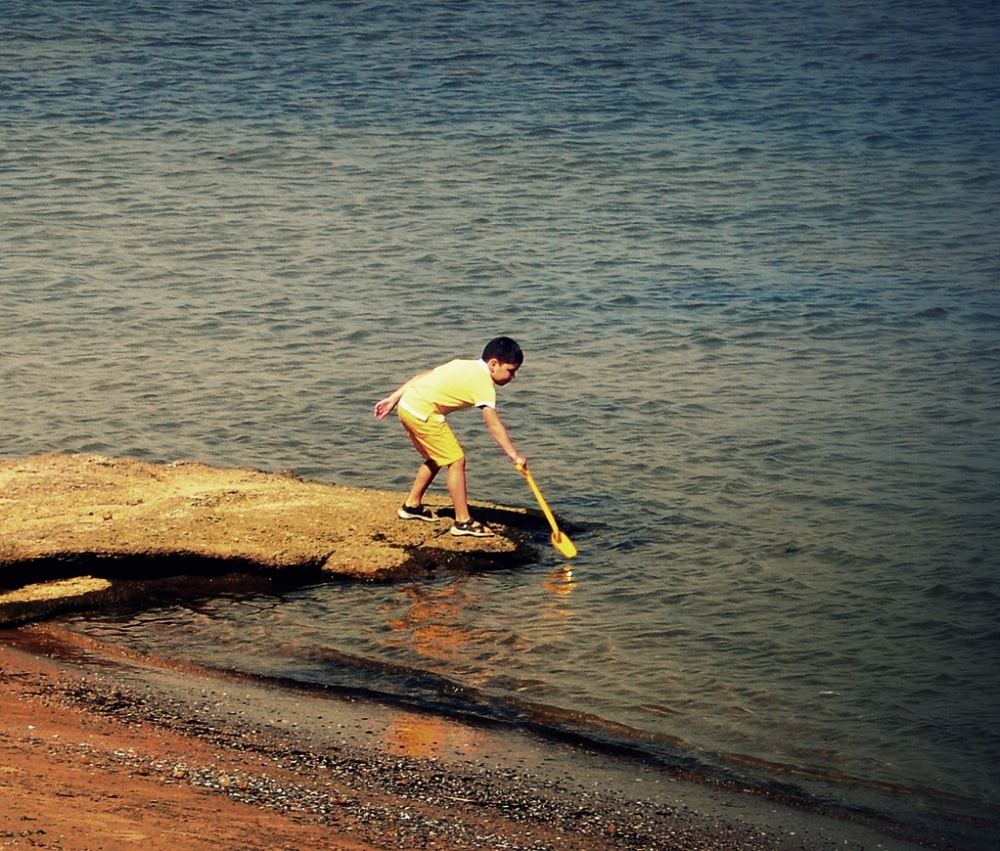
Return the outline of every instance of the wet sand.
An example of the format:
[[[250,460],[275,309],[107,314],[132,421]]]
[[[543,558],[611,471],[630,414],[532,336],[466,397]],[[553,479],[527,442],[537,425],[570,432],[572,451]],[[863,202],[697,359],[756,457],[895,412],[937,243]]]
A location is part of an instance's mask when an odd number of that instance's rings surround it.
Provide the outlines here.
[[[623,758],[536,738],[530,734],[457,721],[337,695],[271,687],[245,678],[175,667],[161,661],[127,657],[51,626],[27,626],[0,634],[0,847],[60,848],[69,851],[142,847],[149,849],[453,848],[482,849],[745,849],[909,849],[917,847],[858,827],[727,790],[707,788]]]

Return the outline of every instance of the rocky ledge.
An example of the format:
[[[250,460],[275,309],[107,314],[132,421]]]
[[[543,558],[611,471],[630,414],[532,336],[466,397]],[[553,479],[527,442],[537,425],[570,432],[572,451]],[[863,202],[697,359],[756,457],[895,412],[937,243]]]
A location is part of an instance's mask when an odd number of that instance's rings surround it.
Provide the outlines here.
[[[397,520],[395,512],[403,497],[398,493],[346,487],[303,480],[292,473],[269,473],[246,469],[221,469],[186,461],[158,464],[92,455],[49,454],[18,461],[0,461],[0,626],[11,625],[70,608],[100,606],[147,594],[178,577],[239,577],[290,584],[337,578],[383,580],[415,575],[439,567],[476,570],[529,562],[535,555],[525,528],[536,525],[538,519],[523,509],[476,504],[476,514],[491,523],[498,535],[488,539],[450,536],[450,520],[433,523]]]

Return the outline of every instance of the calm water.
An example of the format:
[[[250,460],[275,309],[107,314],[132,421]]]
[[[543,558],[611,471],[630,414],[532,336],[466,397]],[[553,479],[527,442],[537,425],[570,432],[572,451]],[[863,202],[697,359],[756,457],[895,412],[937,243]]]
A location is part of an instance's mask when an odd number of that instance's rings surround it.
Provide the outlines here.
[[[416,370],[478,350],[495,333],[511,333],[528,354],[517,382],[500,392],[501,413],[582,552],[571,574],[542,541],[542,564],[517,571],[380,586],[309,588],[279,599],[228,600],[146,613],[126,622],[78,622],[103,639],[219,665],[373,690],[437,708],[540,723],[639,746],[653,757],[764,782],[774,777],[846,805],[864,804],[926,825],[926,836],[957,829],[966,848],[991,847],[1000,828],[1000,685],[996,672],[1000,630],[1000,143],[1000,15],[994,3],[898,2],[446,2],[72,3],[6,0],[0,32],[0,261],[2,265],[0,454],[14,458],[53,450],[284,469],[324,481],[405,490],[416,461],[398,425],[371,419],[370,404]],[[533,498],[471,413],[453,419],[470,452],[472,497],[529,505]]]

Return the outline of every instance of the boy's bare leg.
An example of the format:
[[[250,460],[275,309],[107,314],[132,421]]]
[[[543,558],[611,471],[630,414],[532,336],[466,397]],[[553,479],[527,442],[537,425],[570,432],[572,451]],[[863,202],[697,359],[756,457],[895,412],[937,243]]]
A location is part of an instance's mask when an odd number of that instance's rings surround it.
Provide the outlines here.
[[[456,522],[467,522],[470,518],[467,496],[466,471],[466,459],[464,457],[449,465],[447,473],[447,485],[454,509]]]
[[[449,466],[447,476],[448,489],[454,506],[456,525],[452,530],[454,534],[458,524],[465,524],[471,521],[467,497],[466,470],[466,461],[464,457]],[[479,536],[492,536],[494,531],[484,526],[477,531],[466,530],[461,534],[475,534]]]
[[[423,498],[427,490],[440,470],[440,466],[434,462],[428,459],[419,468],[410,491],[405,501],[406,505],[412,508],[416,508],[422,505]]]

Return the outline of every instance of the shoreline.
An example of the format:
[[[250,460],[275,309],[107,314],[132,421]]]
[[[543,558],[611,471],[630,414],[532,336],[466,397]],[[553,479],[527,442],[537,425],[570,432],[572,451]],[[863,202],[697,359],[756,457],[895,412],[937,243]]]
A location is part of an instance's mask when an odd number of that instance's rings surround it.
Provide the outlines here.
[[[922,848],[846,822],[789,809],[776,802],[700,786],[631,761],[544,740],[522,731],[504,730],[338,696],[299,692],[116,653],[47,624],[0,633],[0,743],[4,766],[0,782],[0,847],[56,847],[69,851],[98,847],[201,848],[208,846],[248,849],[312,847],[498,849],[641,849],[823,851],[846,847],[906,851]]]

